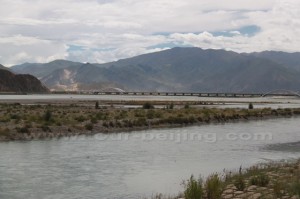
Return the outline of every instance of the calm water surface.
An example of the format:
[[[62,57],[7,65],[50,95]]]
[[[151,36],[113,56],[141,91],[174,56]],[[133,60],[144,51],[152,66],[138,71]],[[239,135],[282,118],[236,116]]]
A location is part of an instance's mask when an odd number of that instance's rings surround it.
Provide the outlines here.
[[[20,199],[29,198],[36,199],[45,198],[49,199],[98,198],[141,198],[156,193],[175,194],[182,190],[180,183],[192,174],[206,176],[213,172],[222,172],[224,168],[231,169],[236,169],[241,166],[246,167],[256,163],[274,160],[300,158],[300,150],[297,146],[290,150],[275,150],[265,147],[271,144],[286,143],[300,141],[300,118],[282,119],[198,126],[170,129],[151,130],[138,132],[106,135],[100,134],[88,137],[84,136],[40,141],[18,142],[6,142],[0,143],[0,199]],[[260,140],[258,134],[267,136]]]
[[[73,102],[75,103],[79,101],[94,101],[98,100],[125,101],[182,101],[202,101],[216,103],[218,104],[213,105],[199,105],[196,107],[228,108],[243,108],[247,109],[249,102],[252,102],[256,108],[270,108],[274,109],[283,108],[300,108],[300,97],[268,97],[246,98],[230,98],[208,97],[186,96],[145,96],[123,95],[85,95],[63,94],[35,94],[33,95],[0,95],[0,102],[8,102],[6,101],[15,102],[26,102],[30,104],[40,103],[44,102],[59,101]],[[132,108],[136,108],[141,106],[126,105],[128,106],[121,106],[119,107]],[[157,106],[158,109],[164,106]],[[116,106],[117,108],[120,106]]]
[[[185,101],[216,101],[233,102],[237,101],[238,102],[258,102],[285,103],[300,104],[300,97],[268,97],[246,98],[230,98],[208,97],[186,96],[150,96],[144,95],[146,96],[124,95],[85,95],[63,94],[34,94],[32,95],[0,95],[0,101],[3,100],[162,100]]]

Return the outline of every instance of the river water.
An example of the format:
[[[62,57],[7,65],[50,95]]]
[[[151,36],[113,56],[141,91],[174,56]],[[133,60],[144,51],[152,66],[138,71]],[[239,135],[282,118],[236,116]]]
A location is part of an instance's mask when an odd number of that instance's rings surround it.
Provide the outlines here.
[[[259,162],[266,162],[272,160],[300,158],[300,150],[297,146],[289,150],[280,150],[280,144],[300,141],[300,117],[296,118],[274,119],[259,121],[240,122],[223,124],[215,124],[169,129],[159,129],[128,133],[109,134],[97,134],[93,136],[84,136],[38,141],[16,142],[0,142],[0,199],[22,199],[26,198],[37,199],[43,198],[50,199],[99,198],[142,198],[158,193],[175,194],[182,190],[181,182],[192,174],[206,176],[214,172],[222,172],[224,168],[229,169],[237,169],[241,166],[244,168]],[[271,144],[276,144],[276,149],[267,146]]]
[[[64,94],[34,94],[32,95],[0,95],[0,101],[15,100],[36,100],[40,101],[45,100],[70,100],[68,101],[77,100],[125,100],[123,101],[130,100],[134,100],[136,101],[141,100],[143,101],[148,100],[153,101],[157,101],[161,100],[162,101],[166,100],[177,101],[210,101],[215,102],[213,101],[222,102],[250,102],[279,103],[283,103],[300,104],[300,97],[264,97],[242,98],[236,98],[208,97],[186,96],[151,96],[143,95],[139,96],[133,95],[86,95]]]
[[[274,109],[283,108],[300,108],[300,97],[264,97],[242,98],[233,98],[211,97],[184,96],[151,96],[119,95],[86,95],[64,94],[35,94],[33,95],[0,95],[0,102],[18,102],[28,104],[33,104],[37,103],[40,104],[44,103],[63,102],[73,103],[91,101],[124,101],[184,101],[210,102],[214,105],[198,105],[195,107],[220,108],[243,108],[247,109],[250,102],[254,104],[255,108],[270,108]],[[120,105],[115,107],[132,108],[137,108],[141,106],[124,105]]]

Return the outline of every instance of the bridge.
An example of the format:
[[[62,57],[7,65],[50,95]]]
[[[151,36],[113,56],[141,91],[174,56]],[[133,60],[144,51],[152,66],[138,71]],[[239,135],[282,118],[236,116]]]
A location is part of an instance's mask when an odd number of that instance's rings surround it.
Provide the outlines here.
[[[281,97],[279,96],[288,97],[300,97],[300,93],[298,92],[287,90],[276,90],[265,93],[230,93],[198,92],[153,92],[131,91],[125,91],[121,90],[111,91],[102,91],[93,90],[89,91],[73,91],[67,92],[69,91],[57,92],[51,92],[54,94],[78,94],[99,95],[121,95],[142,96],[185,96],[206,97],[214,97],[235,98],[245,98],[264,97]]]
[[[189,92],[100,92],[96,91],[91,94],[98,95],[124,95],[143,96],[188,96],[207,97],[260,97],[263,95],[261,94],[234,93],[207,93]]]
[[[292,91],[293,90],[278,89],[280,90],[276,90],[268,92],[262,95],[262,97],[273,96],[291,96],[300,97],[300,92]]]

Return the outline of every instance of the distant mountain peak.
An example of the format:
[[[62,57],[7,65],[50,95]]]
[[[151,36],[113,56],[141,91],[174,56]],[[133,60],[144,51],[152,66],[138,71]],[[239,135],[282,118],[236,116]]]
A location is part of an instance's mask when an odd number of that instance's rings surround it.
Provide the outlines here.
[[[44,64],[30,64],[21,67],[15,66],[11,68],[18,73],[29,73],[34,75],[41,79],[49,88],[56,89],[58,84],[60,88],[69,89],[102,89],[106,87],[110,87],[122,88],[123,90],[150,91],[175,91],[218,92],[262,92],[279,89],[296,90],[300,90],[300,82],[299,78],[300,74],[300,53],[288,53],[271,51],[267,51],[259,53],[239,53],[218,49],[203,49],[195,47],[178,47],[170,49],[141,55],[130,58],[122,59],[118,61],[102,64],[81,63],[62,60],[56,60],[52,62]]]

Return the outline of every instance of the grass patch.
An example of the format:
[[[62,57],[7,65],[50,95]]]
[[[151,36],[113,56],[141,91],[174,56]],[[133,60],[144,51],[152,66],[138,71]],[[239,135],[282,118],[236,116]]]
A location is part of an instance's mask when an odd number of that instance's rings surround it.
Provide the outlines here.
[[[184,198],[187,199],[202,199],[204,195],[203,187],[203,183],[201,178],[197,179],[195,179],[193,175],[190,178],[190,179],[183,183],[185,188],[184,194]]]
[[[265,187],[269,184],[270,180],[270,179],[266,174],[262,173],[260,173],[260,174],[256,176],[252,176],[250,179],[250,184],[253,185],[264,187]]]
[[[206,198],[209,199],[217,199],[221,198],[221,195],[223,191],[224,187],[224,183],[223,181],[218,174],[214,174],[210,176],[209,176],[206,181],[204,186],[206,193]]]

